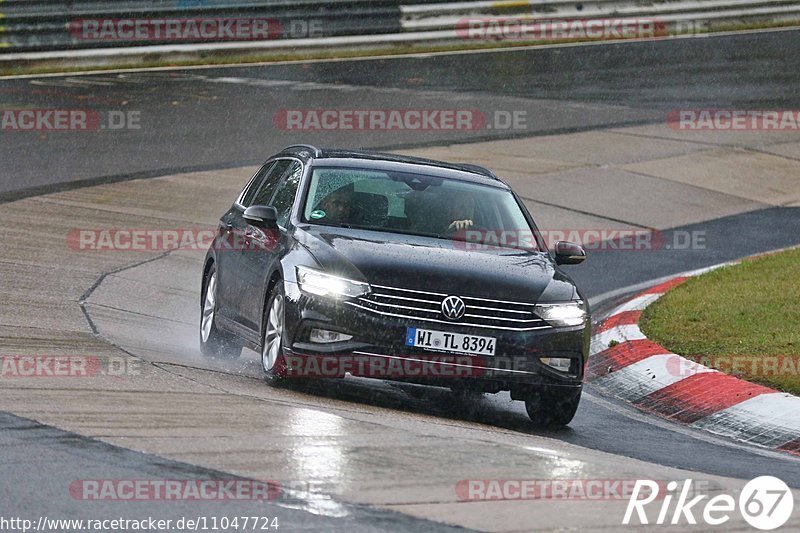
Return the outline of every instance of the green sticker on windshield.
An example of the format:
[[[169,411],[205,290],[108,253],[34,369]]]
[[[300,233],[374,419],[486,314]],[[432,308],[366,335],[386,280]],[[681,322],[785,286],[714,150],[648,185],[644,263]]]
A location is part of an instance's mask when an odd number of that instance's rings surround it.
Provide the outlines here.
[[[322,210],[314,210],[309,215],[311,219],[321,219],[325,217],[326,216],[326,212]]]

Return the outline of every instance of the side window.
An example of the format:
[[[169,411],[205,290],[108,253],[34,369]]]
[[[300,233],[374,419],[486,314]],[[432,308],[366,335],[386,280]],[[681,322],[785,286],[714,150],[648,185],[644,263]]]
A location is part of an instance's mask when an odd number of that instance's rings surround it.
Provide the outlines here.
[[[285,226],[289,218],[294,200],[297,192],[302,174],[302,166],[294,161],[285,173],[285,177],[282,181],[273,199],[272,204],[278,211],[278,218],[277,223],[281,226]]]
[[[269,170],[250,204],[242,204],[246,207],[253,205],[270,205],[270,201],[282,177],[290,166],[294,163],[292,160],[278,160]]]
[[[252,202],[258,189],[259,185],[263,180],[264,177],[275,164],[274,162],[265,165],[261,168],[249,183],[245,192],[241,196],[241,205],[248,207],[252,205]]]

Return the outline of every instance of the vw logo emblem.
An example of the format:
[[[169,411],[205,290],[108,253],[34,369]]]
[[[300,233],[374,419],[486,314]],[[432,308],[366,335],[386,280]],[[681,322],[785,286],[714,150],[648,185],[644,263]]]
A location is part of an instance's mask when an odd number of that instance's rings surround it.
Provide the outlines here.
[[[448,296],[441,304],[442,313],[444,317],[450,320],[459,320],[464,316],[466,307],[462,299],[456,296]]]

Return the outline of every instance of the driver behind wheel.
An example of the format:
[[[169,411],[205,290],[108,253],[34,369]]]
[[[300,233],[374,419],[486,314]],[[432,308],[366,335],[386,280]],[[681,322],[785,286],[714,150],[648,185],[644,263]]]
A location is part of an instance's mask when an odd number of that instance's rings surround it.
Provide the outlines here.
[[[350,221],[352,214],[352,199],[354,191],[354,184],[348,184],[336,190],[329,194],[318,204],[317,209],[323,211],[326,222],[336,224],[342,224]]]
[[[473,195],[466,193],[455,193],[447,204],[447,220],[451,220],[445,229],[445,233],[451,233],[470,229],[474,227],[475,209],[476,203]]]

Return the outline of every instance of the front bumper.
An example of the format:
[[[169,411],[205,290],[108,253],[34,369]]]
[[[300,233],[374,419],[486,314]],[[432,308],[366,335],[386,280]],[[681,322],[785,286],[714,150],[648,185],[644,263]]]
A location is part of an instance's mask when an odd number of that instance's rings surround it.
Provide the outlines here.
[[[343,377],[347,374],[449,387],[467,387],[487,392],[512,391],[512,396],[523,396],[532,388],[556,388],[581,389],[590,333],[590,320],[583,326],[526,331],[493,330],[446,323],[427,324],[413,319],[383,316],[349,305],[343,300],[315,297],[301,292],[296,284],[287,282],[285,375],[289,377]],[[484,356],[441,352],[407,346],[405,342],[408,327],[415,327],[455,333],[496,337],[495,356]],[[313,327],[353,335],[350,341],[326,344],[309,342],[309,334]],[[542,357],[570,358],[571,362],[569,371],[559,371],[541,362]]]

